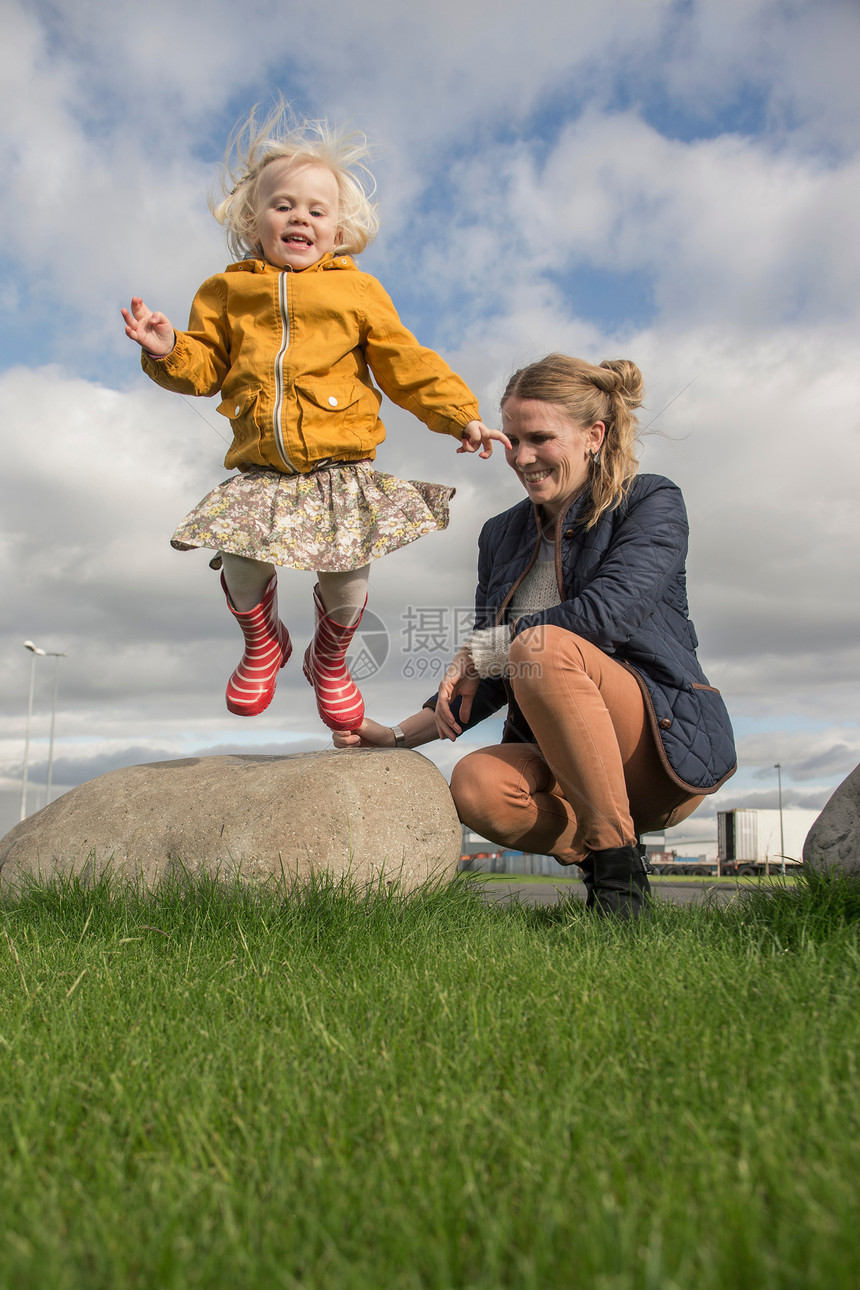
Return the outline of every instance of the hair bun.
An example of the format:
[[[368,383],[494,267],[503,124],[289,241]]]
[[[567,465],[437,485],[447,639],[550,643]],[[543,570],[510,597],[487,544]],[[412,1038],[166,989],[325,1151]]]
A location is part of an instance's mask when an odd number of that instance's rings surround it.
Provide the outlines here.
[[[625,359],[603,360],[598,366],[612,375],[614,379],[608,380],[605,388],[607,393],[616,394],[623,400],[627,408],[632,410],[640,406],[644,396],[644,380],[638,366],[630,360]]]

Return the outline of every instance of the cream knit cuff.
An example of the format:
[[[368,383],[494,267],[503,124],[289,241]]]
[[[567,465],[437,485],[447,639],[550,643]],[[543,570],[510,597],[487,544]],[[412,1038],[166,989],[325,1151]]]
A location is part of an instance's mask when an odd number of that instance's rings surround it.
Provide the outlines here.
[[[465,643],[480,678],[492,678],[503,677],[509,674],[510,665],[509,656],[511,640],[511,630],[509,625],[503,624],[497,626],[476,630]]]

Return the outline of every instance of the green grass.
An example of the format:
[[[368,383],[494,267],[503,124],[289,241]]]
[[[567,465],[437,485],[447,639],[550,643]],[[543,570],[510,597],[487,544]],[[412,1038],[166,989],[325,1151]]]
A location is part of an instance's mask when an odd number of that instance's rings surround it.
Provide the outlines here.
[[[305,1290],[589,1287],[596,1290],[855,1287],[860,1276],[859,896],[845,883],[777,885],[724,908],[663,906],[642,925],[622,926],[589,918],[578,901],[539,908],[482,903],[471,881],[406,897],[378,891],[365,896],[325,881],[292,894],[174,883],[151,895],[107,884],[32,887],[0,905],[0,1286],[24,1290],[288,1287]]]

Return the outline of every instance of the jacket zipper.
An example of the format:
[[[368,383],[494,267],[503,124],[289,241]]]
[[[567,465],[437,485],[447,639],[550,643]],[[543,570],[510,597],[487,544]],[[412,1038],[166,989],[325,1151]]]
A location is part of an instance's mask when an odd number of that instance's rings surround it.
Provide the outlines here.
[[[273,435],[280,457],[291,473],[297,473],[287,454],[282,431],[281,422],[285,394],[284,387],[284,362],[290,341],[290,330],[288,310],[288,269],[284,269],[279,276],[279,305],[282,327],[282,338],[281,345],[275,360],[275,400],[273,412]]]

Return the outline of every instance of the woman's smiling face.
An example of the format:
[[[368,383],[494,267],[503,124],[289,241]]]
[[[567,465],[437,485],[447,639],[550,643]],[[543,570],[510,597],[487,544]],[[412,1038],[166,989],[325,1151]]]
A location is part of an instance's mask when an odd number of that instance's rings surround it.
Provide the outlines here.
[[[587,482],[591,458],[603,442],[605,427],[601,420],[588,427],[575,421],[554,403],[511,396],[502,407],[502,427],[511,442],[511,449],[506,451],[506,460],[521,480],[531,500],[542,507],[548,517],[553,518],[563,511]]]

